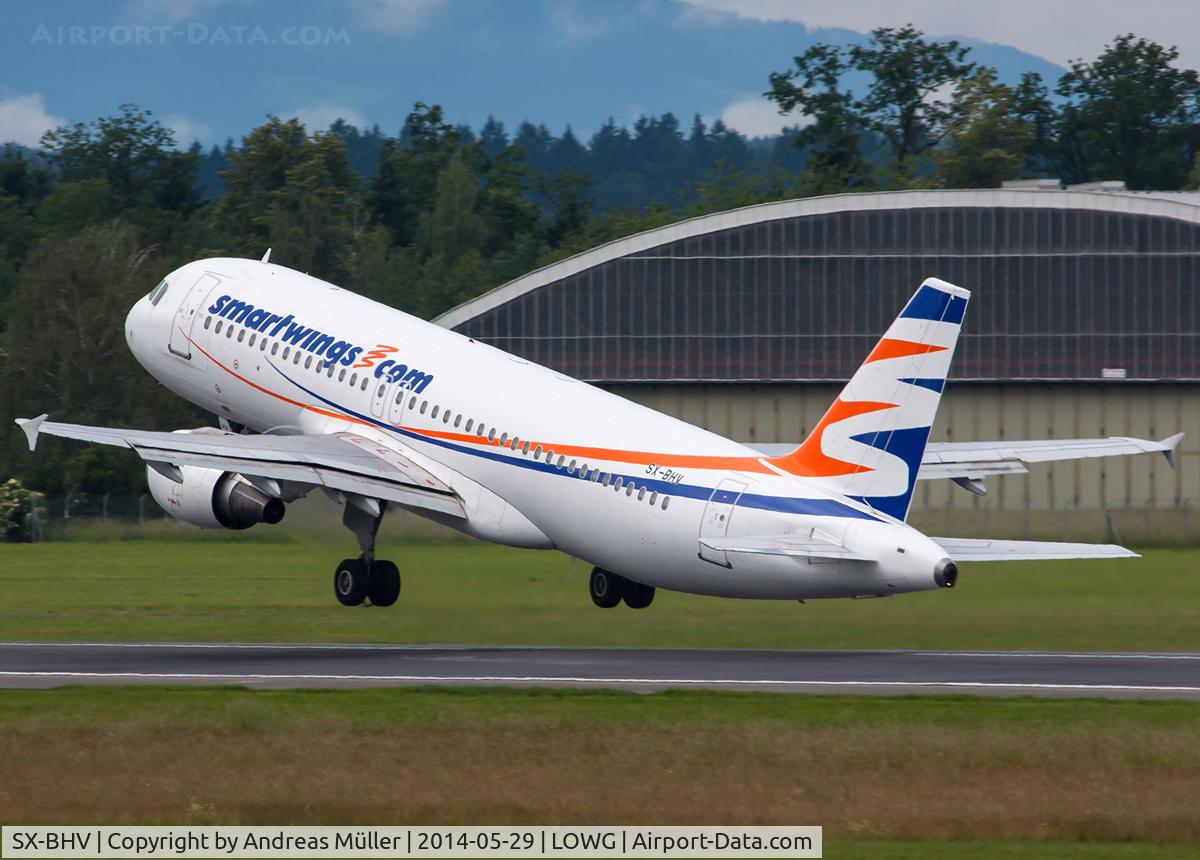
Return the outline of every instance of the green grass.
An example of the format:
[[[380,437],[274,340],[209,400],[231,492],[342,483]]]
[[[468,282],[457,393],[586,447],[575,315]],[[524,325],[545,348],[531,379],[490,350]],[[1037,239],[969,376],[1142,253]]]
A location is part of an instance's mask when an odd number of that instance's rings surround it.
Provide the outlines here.
[[[821,824],[829,857],[1077,857],[1180,857],[1179,844],[1200,839],[1195,798],[1200,795],[1200,703],[947,697],[803,697],[687,690],[645,695],[612,691],[448,688],[254,691],[227,687],[74,687],[0,693],[0,819],[6,823],[335,824]]]
[[[1088,562],[1015,562],[965,566],[956,589],[861,601],[770,602],[727,600],[661,592],[648,610],[598,610],[586,595],[587,566],[555,553],[516,550],[478,543],[387,543],[379,554],[397,560],[405,580],[399,603],[390,609],[340,607],[332,596],[331,571],[338,559],[351,554],[345,535],[277,543],[230,540],[211,542],[121,541],[0,545],[0,640],[287,641],[454,643],[555,645],[810,648],[1045,649],[1160,651],[1200,651],[1200,550],[1150,550],[1143,559]]]

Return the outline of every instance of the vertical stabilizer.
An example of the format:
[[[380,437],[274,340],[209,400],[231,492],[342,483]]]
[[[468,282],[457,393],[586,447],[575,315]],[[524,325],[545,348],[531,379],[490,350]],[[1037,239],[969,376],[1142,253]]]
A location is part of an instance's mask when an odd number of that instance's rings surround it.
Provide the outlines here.
[[[906,518],[922,457],[941,397],[970,295],[969,291],[932,277],[924,281],[802,445],[791,453],[768,461],[775,467],[794,475],[822,480],[830,490],[862,500],[882,512],[902,520]]]

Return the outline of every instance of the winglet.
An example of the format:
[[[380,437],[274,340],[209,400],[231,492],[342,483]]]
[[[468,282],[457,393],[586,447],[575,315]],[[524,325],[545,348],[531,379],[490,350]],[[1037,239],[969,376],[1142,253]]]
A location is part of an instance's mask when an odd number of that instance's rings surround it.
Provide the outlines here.
[[[48,418],[48,414],[45,413],[33,419],[15,419],[15,423],[23,430],[27,438],[29,448],[30,452],[35,451],[40,428],[43,422]]]
[[[261,262],[268,263],[270,259],[272,249],[268,248],[262,258],[261,257]]]
[[[1185,432],[1180,432],[1160,441],[1160,445],[1164,446],[1162,452],[1165,458],[1172,469],[1176,468],[1177,460],[1177,454],[1176,449],[1179,443],[1184,438]]]

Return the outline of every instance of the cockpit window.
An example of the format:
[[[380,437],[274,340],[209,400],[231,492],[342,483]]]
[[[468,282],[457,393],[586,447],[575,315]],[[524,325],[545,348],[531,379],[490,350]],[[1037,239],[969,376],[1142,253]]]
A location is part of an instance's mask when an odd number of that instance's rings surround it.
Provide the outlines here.
[[[164,279],[147,295],[152,305],[157,305],[168,289],[168,282]]]

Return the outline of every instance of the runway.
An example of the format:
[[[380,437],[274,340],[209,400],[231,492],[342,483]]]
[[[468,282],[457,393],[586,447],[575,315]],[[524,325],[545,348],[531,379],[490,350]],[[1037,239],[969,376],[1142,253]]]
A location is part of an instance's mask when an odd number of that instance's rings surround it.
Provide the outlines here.
[[[446,646],[79,643],[0,643],[0,687],[41,688],[72,684],[235,684],[267,688],[398,686],[423,684],[605,687],[644,691],[678,688],[816,693],[935,693],[1200,699],[1200,654],[1138,654],[1106,653],[647,649],[590,649]]]

